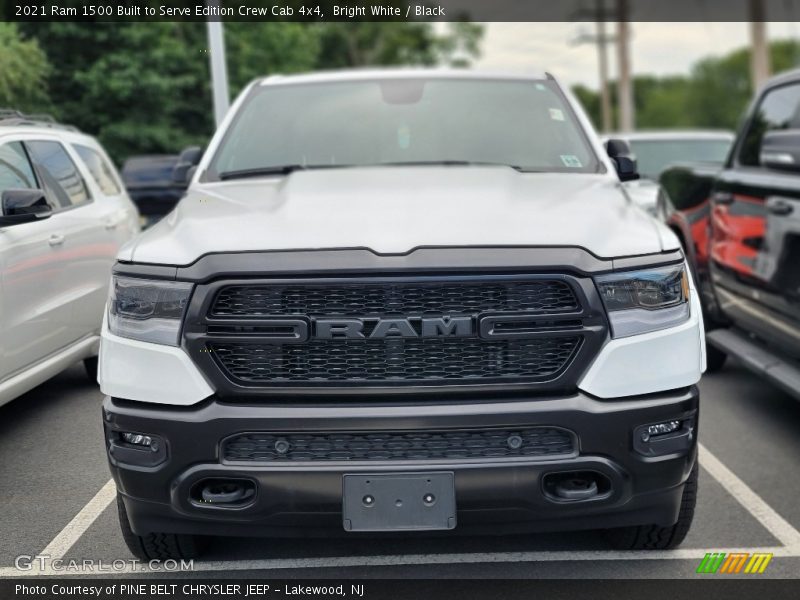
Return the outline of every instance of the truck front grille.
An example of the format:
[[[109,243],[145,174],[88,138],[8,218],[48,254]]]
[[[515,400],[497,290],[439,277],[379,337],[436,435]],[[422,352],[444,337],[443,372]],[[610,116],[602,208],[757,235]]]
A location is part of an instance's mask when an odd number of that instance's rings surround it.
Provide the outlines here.
[[[471,430],[356,432],[331,432],[289,433],[259,432],[238,434],[223,441],[221,455],[223,462],[327,461],[370,461],[495,459],[520,457],[557,458],[574,455],[576,451],[574,436],[566,430],[544,427]]]
[[[488,386],[498,390],[530,385],[548,389],[568,390],[606,337],[607,326],[590,280],[561,275],[485,275],[397,277],[353,277],[260,281],[223,281],[197,286],[184,330],[187,350],[223,396],[375,393],[380,395],[422,392],[444,393]]]

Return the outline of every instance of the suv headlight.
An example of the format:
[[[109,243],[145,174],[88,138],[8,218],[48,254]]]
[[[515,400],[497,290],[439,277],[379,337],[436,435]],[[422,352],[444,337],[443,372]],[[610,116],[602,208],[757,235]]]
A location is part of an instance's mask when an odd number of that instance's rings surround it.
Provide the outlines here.
[[[108,305],[108,326],[111,333],[119,336],[142,341],[175,346],[179,345],[179,335],[184,314],[192,289],[192,284],[181,282],[159,281],[113,276]]]
[[[684,264],[612,274],[597,277],[596,281],[601,297],[609,316],[613,338],[620,338],[665,329],[685,322],[690,317],[689,300],[689,283]]]

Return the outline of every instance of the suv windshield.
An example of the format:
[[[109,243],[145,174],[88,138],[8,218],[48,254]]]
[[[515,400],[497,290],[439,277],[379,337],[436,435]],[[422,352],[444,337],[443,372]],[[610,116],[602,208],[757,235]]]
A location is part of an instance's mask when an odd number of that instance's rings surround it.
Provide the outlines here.
[[[439,78],[408,79],[393,79],[255,86],[227,131],[205,175],[207,181],[272,172],[279,173],[301,168],[419,164],[494,164],[511,166],[523,171],[574,172],[597,172],[598,162],[572,111],[553,81],[480,80]]]

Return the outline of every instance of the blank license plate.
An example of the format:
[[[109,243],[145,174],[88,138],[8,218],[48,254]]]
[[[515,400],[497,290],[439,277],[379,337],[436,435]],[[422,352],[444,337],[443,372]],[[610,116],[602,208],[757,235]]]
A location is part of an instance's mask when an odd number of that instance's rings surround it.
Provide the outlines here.
[[[343,475],[343,524],[346,531],[448,530],[456,527],[456,513],[454,483],[454,474],[450,472],[414,473],[359,475]]]

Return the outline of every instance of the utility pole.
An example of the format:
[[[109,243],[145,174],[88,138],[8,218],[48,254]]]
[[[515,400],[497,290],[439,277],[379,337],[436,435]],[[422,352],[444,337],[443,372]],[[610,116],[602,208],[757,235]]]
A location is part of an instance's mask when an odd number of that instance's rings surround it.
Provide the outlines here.
[[[613,120],[609,84],[607,46],[615,41],[616,37],[606,34],[606,18],[613,15],[613,12],[606,13],[603,0],[596,0],[594,10],[580,10],[578,16],[582,17],[587,16],[596,23],[596,33],[592,35],[587,33],[581,33],[573,40],[571,44],[593,43],[597,46],[600,90],[602,131],[607,132],[613,130]]]
[[[207,21],[207,32],[209,48],[213,104],[216,126],[219,127],[228,110],[230,101],[225,50],[223,26],[221,20],[211,20],[215,17],[209,17]],[[219,0],[209,0],[205,3],[210,7],[219,7]]]
[[[598,0],[598,11],[601,16],[597,22],[597,44],[601,102],[602,122],[603,132],[610,132],[613,128],[610,93],[608,82],[609,77],[608,70],[608,61],[606,49],[607,43],[613,39],[606,36],[605,29],[605,18],[602,12],[602,0]]]
[[[621,131],[630,131],[634,129],[635,120],[632,83],[629,45],[630,41],[629,7],[627,0],[617,0],[618,26],[617,38],[618,60],[618,82],[619,126]]]
[[[751,41],[751,80],[754,91],[758,89],[766,82],[770,74],[770,61],[765,19],[765,10],[763,0],[749,0],[750,33]]]

